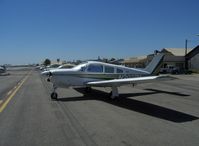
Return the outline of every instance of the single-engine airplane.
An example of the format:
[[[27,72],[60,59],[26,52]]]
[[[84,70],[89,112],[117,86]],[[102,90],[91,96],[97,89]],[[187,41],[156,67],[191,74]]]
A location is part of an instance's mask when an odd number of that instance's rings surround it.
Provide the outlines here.
[[[164,55],[162,54],[157,54],[152,60],[147,67],[143,69],[131,68],[123,66],[105,63],[94,61],[89,61],[85,63],[81,64],[78,65],[70,69],[56,69],[42,72],[41,74],[48,77],[47,81],[52,82],[53,84],[53,91],[51,95],[52,100],[53,99],[57,99],[58,98],[58,94],[56,93],[56,89],[59,88],[67,88],[71,86],[74,87],[85,87],[85,91],[87,92],[91,91],[91,87],[93,86],[98,87],[111,87],[112,89],[111,94],[110,92],[111,98],[119,97],[118,91],[118,87],[122,85],[128,84],[132,84],[135,85],[139,83],[151,82],[154,80],[165,79],[165,77],[156,75],[159,71]]]

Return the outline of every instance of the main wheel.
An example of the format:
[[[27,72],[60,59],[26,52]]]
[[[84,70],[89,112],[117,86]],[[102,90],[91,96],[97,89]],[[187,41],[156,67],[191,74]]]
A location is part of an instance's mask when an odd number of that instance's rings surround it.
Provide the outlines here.
[[[52,92],[54,93],[51,93],[51,99],[57,100],[58,94],[56,92]]]

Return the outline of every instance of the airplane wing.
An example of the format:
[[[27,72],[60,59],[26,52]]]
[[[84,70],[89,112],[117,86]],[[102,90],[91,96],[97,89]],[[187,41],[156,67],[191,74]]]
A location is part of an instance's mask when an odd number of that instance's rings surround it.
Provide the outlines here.
[[[120,79],[106,80],[100,81],[88,82],[87,85],[91,86],[106,87],[119,86],[127,84],[133,84],[144,83],[158,81],[172,80],[176,78],[168,76],[148,76],[146,77],[140,77],[130,78]]]

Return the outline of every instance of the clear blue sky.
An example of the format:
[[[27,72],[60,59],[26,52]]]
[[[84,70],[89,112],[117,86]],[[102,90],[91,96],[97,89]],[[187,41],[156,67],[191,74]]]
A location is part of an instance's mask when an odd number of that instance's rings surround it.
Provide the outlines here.
[[[127,57],[145,55],[151,53],[156,49],[167,47],[184,48],[185,39],[189,39],[188,47],[193,47],[199,43],[199,37],[194,36],[199,33],[199,13],[198,8],[199,4],[199,0],[0,0],[0,64],[10,63],[15,64],[35,63],[39,62],[43,59],[48,58],[55,60],[59,57],[61,60],[86,59],[98,58],[98,56],[105,57],[125,58]]]

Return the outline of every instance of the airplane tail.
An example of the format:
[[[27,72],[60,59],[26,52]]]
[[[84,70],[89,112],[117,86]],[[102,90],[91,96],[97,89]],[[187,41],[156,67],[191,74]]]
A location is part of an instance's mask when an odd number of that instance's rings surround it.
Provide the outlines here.
[[[159,54],[155,56],[154,56],[152,60],[146,67],[144,70],[148,72],[152,75],[157,75],[158,74],[163,61],[164,55],[165,54]]]

